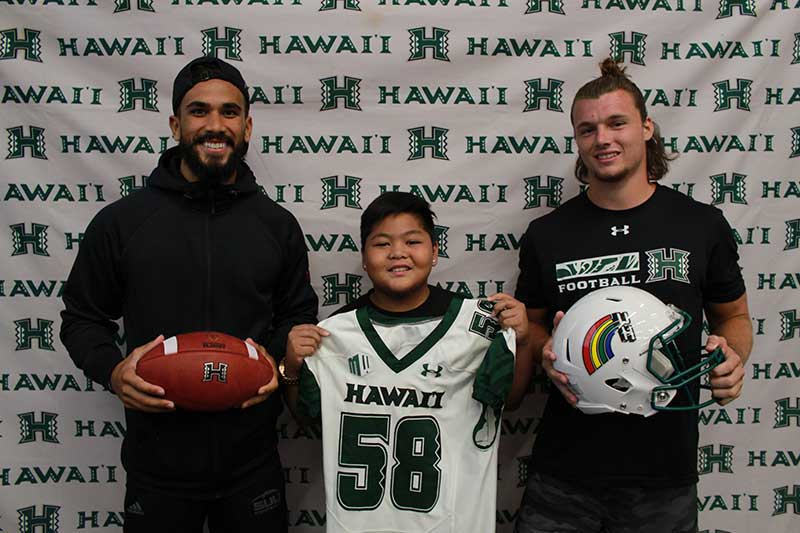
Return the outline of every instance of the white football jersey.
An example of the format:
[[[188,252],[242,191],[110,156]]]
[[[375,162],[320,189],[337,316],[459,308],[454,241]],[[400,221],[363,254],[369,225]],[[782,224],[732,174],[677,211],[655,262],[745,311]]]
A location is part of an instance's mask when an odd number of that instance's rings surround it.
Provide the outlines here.
[[[300,386],[301,401],[310,415],[322,417],[327,533],[471,533],[495,532],[497,445],[502,406],[513,379],[515,339],[513,330],[502,331],[491,313],[492,304],[485,300],[465,300],[455,297],[444,316],[410,322],[383,315],[369,306],[328,318],[319,324],[330,332],[314,355],[306,359]]]

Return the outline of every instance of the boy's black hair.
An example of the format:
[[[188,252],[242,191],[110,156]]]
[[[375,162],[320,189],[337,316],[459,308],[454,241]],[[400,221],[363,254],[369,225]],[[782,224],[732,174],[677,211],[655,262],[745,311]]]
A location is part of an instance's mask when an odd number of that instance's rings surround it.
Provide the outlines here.
[[[391,191],[380,195],[362,212],[360,225],[361,245],[363,250],[369,235],[378,224],[388,217],[405,213],[416,216],[431,239],[432,243],[437,243],[433,220],[436,215],[432,211],[428,202],[418,196],[408,192]]]

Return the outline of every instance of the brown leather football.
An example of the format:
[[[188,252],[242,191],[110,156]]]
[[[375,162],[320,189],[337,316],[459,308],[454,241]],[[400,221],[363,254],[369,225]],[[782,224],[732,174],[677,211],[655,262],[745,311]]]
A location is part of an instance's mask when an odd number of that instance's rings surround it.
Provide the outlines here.
[[[273,367],[257,350],[240,339],[223,333],[213,332],[192,332],[170,337],[146,353],[137,363],[136,373],[146,381],[164,388],[166,398],[174,402],[177,407],[195,411],[219,411],[240,406],[243,402],[257,394],[258,389],[272,380]]]

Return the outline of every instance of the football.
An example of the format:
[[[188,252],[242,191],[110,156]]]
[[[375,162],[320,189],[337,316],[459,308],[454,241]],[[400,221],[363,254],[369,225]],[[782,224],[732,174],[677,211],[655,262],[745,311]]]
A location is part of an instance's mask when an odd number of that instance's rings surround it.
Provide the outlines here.
[[[196,411],[219,411],[240,406],[246,400],[256,395],[259,388],[272,380],[273,370],[271,365],[254,347],[235,337],[219,332],[192,332],[170,337],[146,353],[137,363],[136,374],[146,381],[164,388],[166,398],[174,402],[180,408]]]

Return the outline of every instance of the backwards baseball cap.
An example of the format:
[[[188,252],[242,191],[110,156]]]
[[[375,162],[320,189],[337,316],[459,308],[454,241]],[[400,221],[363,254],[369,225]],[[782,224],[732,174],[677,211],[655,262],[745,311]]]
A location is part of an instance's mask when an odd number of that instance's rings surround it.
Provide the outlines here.
[[[212,56],[205,56],[194,59],[180,70],[174,80],[172,98],[173,113],[177,115],[177,111],[184,96],[192,87],[201,82],[213,79],[220,79],[228,82],[235,86],[244,95],[245,112],[249,112],[249,100],[246,83],[239,70],[227,62]]]

